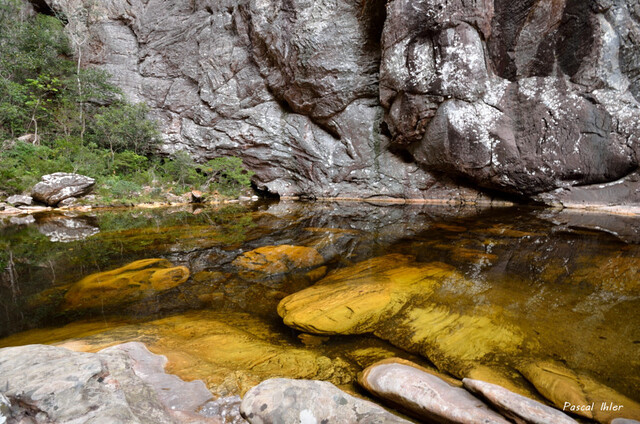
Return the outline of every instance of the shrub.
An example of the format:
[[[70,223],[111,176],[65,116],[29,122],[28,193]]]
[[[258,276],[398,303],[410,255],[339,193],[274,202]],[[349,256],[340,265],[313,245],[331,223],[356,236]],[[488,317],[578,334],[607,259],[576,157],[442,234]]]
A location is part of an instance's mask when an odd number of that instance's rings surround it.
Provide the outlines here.
[[[237,157],[232,156],[228,157],[222,157],[211,160],[203,167],[203,172],[209,177],[208,182],[212,190],[216,190],[224,195],[233,196],[237,196],[244,189],[250,187],[251,179],[253,172],[249,171],[245,168],[241,159]]]
[[[109,149],[113,153],[129,150],[139,155],[149,155],[154,153],[160,142],[160,133],[155,122],[146,118],[149,111],[148,106],[142,103],[133,105],[121,102],[101,110],[95,117],[92,127],[94,139],[98,146]]]

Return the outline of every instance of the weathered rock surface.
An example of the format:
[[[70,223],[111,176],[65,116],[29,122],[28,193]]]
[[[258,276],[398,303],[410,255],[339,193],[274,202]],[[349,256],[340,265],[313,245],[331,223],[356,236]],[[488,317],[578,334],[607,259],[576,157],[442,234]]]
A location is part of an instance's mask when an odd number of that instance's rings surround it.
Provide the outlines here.
[[[502,414],[518,423],[545,424],[549,423],[560,424],[577,424],[576,421],[565,414],[553,408],[547,406],[528,398],[512,392],[500,386],[482,381],[465,378],[463,382],[465,388],[485,399],[500,411]]]
[[[185,266],[173,267],[171,263],[164,259],[146,259],[133,262],[117,269],[89,275],[71,286],[65,295],[65,302],[63,306],[65,310],[111,306],[151,296],[159,292],[173,288],[185,282],[191,273]]]
[[[389,3],[382,40],[383,51],[380,78],[380,93],[394,145],[407,148],[428,169],[464,176],[480,186],[523,195],[615,181],[623,178],[638,166],[637,149],[640,112],[637,95],[639,62],[637,44],[640,26],[635,3],[627,1],[588,3],[576,1],[529,1],[452,2],[445,4],[431,0],[396,0]],[[595,195],[591,203],[606,203],[610,194],[594,185]],[[637,202],[637,195],[629,197],[617,192],[617,202]],[[556,194],[552,193],[543,198],[550,203]]]
[[[440,304],[430,299],[431,295],[440,288],[446,291],[461,287],[469,287],[474,285],[455,271],[453,267],[442,263],[414,263],[415,258],[407,255],[391,254],[358,263],[333,272],[312,286],[284,298],[278,305],[278,312],[285,324],[300,330],[316,334],[358,334],[371,333],[400,347],[424,355],[440,368],[459,376],[464,376],[473,363],[484,358],[494,358],[511,353],[521,352],[524,346],[524,336],[518,326],[501,320],[497,311],[486,310],[480,314],[459,312],[445,304]]]
[[[69,30],[88,36],[80,47],[84,64],[106,69],[131,100],[148,102],[164,130],[166,153],[185,149],[200,160],[238,154],[254,172],[257,187],[283,195],[351,197],[439,198],[456,201],[488,198],[451,181],[461,177],[477,186],[552,203],[577,204],[638,203],[637,181],[625,179],[638,167],[640,72],[640,20],[635,0],[600,0],[592,4],[575,0],[460,1],[410,0],[347,2],[284,0],[198,1],[188,6],[179,1],[117,0],[86,8],[80,0],[47,0],[70,20]],[[626,192],[599,186],[621,180],[632,189]]]
[[[218,420],[197,415],[195,411],[212,397],[202,382],[185,382],[174,376],[165,374],[163,369],[167,359],[151,354],[141,343],[130,343],[106,349],[96,354],[74,352],[64,348],[40,345],[6,348],[0,350],[0,383],[3,393],[11,403],[9,419],[14,419],[18,422],[25,417],[35,417],[38,422],[93,422],[97,420],[118,423],[218,423]]]
[[[14,195],[7,198],[6,202],[12,205],[17,207],[20,206],[31,206],[33,203],[33,199],[31,196],[21,195]]]
[[[326,382],[309,380],[291,380],[278,378],[265,381],[250,390],[243,399],[241,406],[241,413],[251,424],[306,423],[389,423],[408,423],[408,421],[393,415],[374,403],[356,398],[342,391],[330,383]]]
[[[482,423],[505,424],[509,422],[463,388],[455,387],[434,375],[404,363],[385,362],[374,364],[364,370],[359,381],[369,392],[421,420],[429,422],[466,424],[473,423]]]
[[[286,5],[279,0],[264,2],[248,0],[215,2],[206,0],[188,6],[180,1],[115,1],[92,6],[87,14],[80,13],[84,6],[80,0],[49,0],[49,4],[66,15],[71,22],[68,30],[88,34],[88,41],[81,46],[83,63],[108,70],[130,100],[148,102],[162,127],[165,137],[164,152],[187,150],[200,161],[226,155],[240,155],[246,166],[255,172],[254,181],[259,188],[283,195],[359,197],[386,196],[400,198],[436,197],[454,201],[484,199],[476,190],[460,188],[445,178],[438,181],[404,156],[391,152],[383,121],[384,112],[378,100],[379,37],[384,17],[384,5],[378,1],[362,4],[352,1],[338,5],[329,1],[309,3],[295,1]]]
[[[32,197],[37,200],[50,206],[55,206],[62,200],[72,197],[81,197],[91,192],[95,183],[94,179],[83,175],[58,172],[43,176],[40,182],[35,185],[32,190]]]

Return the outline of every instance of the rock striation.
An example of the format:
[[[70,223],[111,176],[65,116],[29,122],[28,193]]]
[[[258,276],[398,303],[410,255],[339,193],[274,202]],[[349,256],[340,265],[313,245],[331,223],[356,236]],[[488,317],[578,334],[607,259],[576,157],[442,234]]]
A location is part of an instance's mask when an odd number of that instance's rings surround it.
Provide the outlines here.
[[[464,201],[488,200],[483,190],[560,205],[640,203],[637,178],[640,119],[640,14],[635,0],[599,0],[591,3],[577,0],[501,0],[440,2],[435,0],[348,1],[256,0],[193,1],[125,0],[86,4],[80,0],[47,0],[52,8],[65,16],[84,65],[105,68],[131,101],[149,103],[164,132],[164,152],[187,151],[200,160],[237,154],[254,173],[257,188],[284,196],[430,198]],[[619,183],[630,189],[611,191],[607,184]]]

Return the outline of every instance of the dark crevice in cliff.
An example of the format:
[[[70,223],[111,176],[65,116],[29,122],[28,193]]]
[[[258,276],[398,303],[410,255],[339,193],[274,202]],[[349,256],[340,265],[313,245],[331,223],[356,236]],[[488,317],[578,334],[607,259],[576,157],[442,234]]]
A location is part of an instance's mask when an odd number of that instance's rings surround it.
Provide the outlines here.
[[[262,188],[260,188],[256,182],[252,181],[251,183],[251,187],[256,194],[263,199],[278,200],[280,199],[280,195],[278,193],[274,193],[270,191],[269,190],[266,186]]]
[[[68,21],[66,17],[62,16],[54,11],[45,0],[28,0],[31,4],[36,12],[42,14],[56,17],[61,20],[65,25]]]

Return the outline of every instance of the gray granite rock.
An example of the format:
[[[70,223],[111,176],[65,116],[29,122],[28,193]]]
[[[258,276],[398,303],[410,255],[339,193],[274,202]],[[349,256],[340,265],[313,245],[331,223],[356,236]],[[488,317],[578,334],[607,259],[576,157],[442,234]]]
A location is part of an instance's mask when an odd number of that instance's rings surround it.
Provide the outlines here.
[[[434,0],[393,0],[388,5],[383,37],[380,91],[394,145],[408,149],[425,168],[470,179],[475,185],[523,196],[552,192],[542,200],[550,203],[556,197],[552,190],[601,184],[623,178],[637,167],[638,137],[640,126],[640,112],[637,95],[639,61],[637,45],[640,24],[633,1],[614,1],[603,7],[591,7],[589,3],[568,0],[535,2],[530,0],[477,2],[452,1],[445,4]],[[620,202],[635,202],[623,193],[618,193]],[[606,189],[597,190],[596,201]]]
[[[33,199],[31,196],[23,195],[14,195],[7,198],[6,202],[12,205],[17,207],[20,206],[31,206],[33,203]]]
[[[88,40],[82,47],[82,58],[86,65],[99,67],[111,73],[115,84],[121,87],[130,101],[144,101],[149,104],[164,133],[163,151],[168,154],[184,149],[200,162],[226,155],[240,156],[247,167],[256,173],[252,179],[259,189],[286,196],[367,198],[378,196],[397,198],[442,198],[457,202],[488,198],[471,189],[463,189],[446,178],[437,180],[404,154],[392,151],[383,120],[384,112],[378,100],[379,37],[384,19],[384,4],[379,0],[357,3],[257,1],[247,0],[199,1],[189,4],[175,0],[168,1],[116,0],[91,8],[89,26],[78,13],[87,3],[79,0],[47,0],[70,19],[71,27],[88,34]]]
[[[259,0],[199,0],[188,4],[177,0],[114,0],[98,4],[72,0],[46,0],[70,20],[66,30],[87,36],[81,48],[84,65],[104,68],[131,101],[148,102],[164,133],[163,153],[185,150],[200,161],[235,154],[255,173],[253,180],[257,188],[285,196],[377,198],[436,198],[456,202],[490,199],[483,190],[570,206],[586,198],[593,205],[637,203],[637,182],[626,178],[637,168],[640,127],[640,17],[636,0],[599,0],[591,3],[574,0],[501,0],[475,1],[403,0],[354,2]],[[623,180],[631,191],[613,190],[605,184]]]
[[[95,179],[82,175],[69,173],[57,172],[58,173],[49,174],[42,177],[40,182],[35,185],[32,190],[32,197],[37,200],[50,206],[55,206],[62,200],[72,197],[80,197],[91,192],[95,183]]]
[[[211,395],[202,382],[184,382],[176,377],[164,373],[166,358],[153,355],[141,343],[128,343],[106,349],[96,354],[74,352],[64,348],[41,345],[31,345],[0,349],[0,386],[2,393],[11,403],[9,418],[18,421],[26,416],[36,416],[37,422],[83,423],[88,422],[132,423],[219,423],[217,419],[203,417],[195,413],[196,408],[210,399]]]
[[[34,215],[27,215],[23,216],[15,216],[10,218],[9,222],[14,225],[28,225],[33,224],[37,221],[36,220],[33,216]]]
[[[393,424],[407,423],[409,422],[388,412],[379,406],[371,402],[356,398],[342,391],[330,383],[321,381],[305,380],[295,380],[278,378],[264,381],[247,392],[241,404],[241,412],[244,418],[253,424],[316,423],[384,423]]]
[[[550,423],[559,424],[578,424],[576,421],[557,409],[544,405],[538,402],[510,391],[500,386],[482,381],[465,378],[463,382],[465,388],[485,399],[501,412],[504,415],[517,423],[528,424],[546,424]]]
[[[492,410],[481,401],[462,388],[453,386],[436,376],[406,364],[400,363],[381,363],[372,365],[363,371],[359,381],[370,393],[413,416],[423,421],[452,424],[506,424],[510,422]]]

